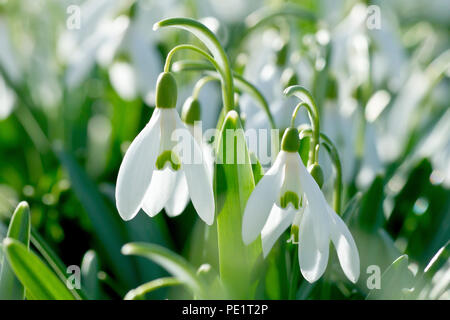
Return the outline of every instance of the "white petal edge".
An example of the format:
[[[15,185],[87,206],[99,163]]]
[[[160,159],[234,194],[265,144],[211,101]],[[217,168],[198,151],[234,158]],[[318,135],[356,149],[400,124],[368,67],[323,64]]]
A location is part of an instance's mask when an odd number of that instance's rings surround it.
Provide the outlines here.
[[[295,153],[296,157],[298,157],[299,163],[301,184],[302,186],[302,191],[306,196],[307,202],[306,206],[309,206],[313,221],[314,226],[317,231],[316,233],[316,241],[320,249],[329,246],[329,239],[322,236],[323,235],[329,235],[329,225],[328,204],[321,190],[314,179],[307,170],[302,161],[298,153]]]
[[[149,122],[133,141],[126,152],[119,169],[117,180],[115,193],[117,210],[123,220],[130,220],[138,213],[145,194],[150,184],[159,147],[160,135],[160,110],[156,108]]]
[[[273,165],[257,184],[250,196],[247,202],[243,217],[242,226],[242,236],[244,244],[249,244],[255,240],[261,232],[267,220],[273,206],[278,196],[283,178],[283,168],[285,164],[286,152],[281,151],[278,155]]]
[[[273,205],[272,209],[265,225],[261,233],[261,237],[263,254],[264,258],[268,255],[273,246],[278,239],[283,233],[292,223],[296,214],[296,210],[291,207],[287,209],[283,209],[277,206],[278,205]]]
[[[156,216],[163,208],[166,204],[169,199],[172,195],[175,187],[177,172],[172,170],[169,165],[162,170],[154,170],[150,185],[144,197],[142,204],[142,209],[151,217]]]
[[[169,217],[175,217],[181,214],[185,209],[189,202],[189,196],[188,187],[184,172],[182,170],[178,170],[175,185],[172,196],[168,200],[165,206],[165,211]]]
[[[330,237],[336,249],[341,267],[348,279],[354,283],[357,283],[360,273],[360,262],[358,250],[353,238],[348,228],[341,218],[329,207],[330,221]]]
[[[305,208],[299,230],[299,243],[298,254],[300,269],[303,276],[308,282],[312,283],[318,280],[322,276],[326,269],[329,255],[329,241],[328,234],[320,235],[327,241],[328,245],[321,248],[317,242],[315,234],[317,230],[313,220],[313,214],[308,207]]]
[[[177,129],[185,129],[187,134],[182,135],[189,140],[183,148],[190,147],[193,153],[192,154],[181,154],[182,169],[185,175],[191,201],[199,216],[206,224],[211,225],[214,221],[215,206],[212,183],[208,170],[207,165],[204,159],[201,148],[177,115]]]

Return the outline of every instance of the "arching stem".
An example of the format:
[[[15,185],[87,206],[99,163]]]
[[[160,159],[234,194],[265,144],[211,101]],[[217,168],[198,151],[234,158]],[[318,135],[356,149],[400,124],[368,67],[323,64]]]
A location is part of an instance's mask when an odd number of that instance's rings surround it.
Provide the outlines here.
[[[187,18],[170,18],[158,22],[153,26],[153,30],[156,30],[162,27],[174,27],[189,31],[201,41],[202,41],[211,53],[211,54],[204,55],[204,51],[194,46],[184,45],[189,47],[183,47],[194,50],[203,55],[212,63],[221,77],[223,102],[225,111],[227,112],[234,109],[234,88],[232,72],[227,56],[223,48],[214,33],[201,23],[195,20]],[[168,64],[166,59],[165,71],[170,69],[170,57]]]
[[[308,160],[308,165],[316,162],[316,157],[315,153],[316,147],[319,144],[320,126],[318,111],[314,100],[312,96],[309,91],[305,88],[298,85],[287,87],[284,92],[285,96],[290,96],[294,95],[302,101],[297,107],[296,110],[303,106],[307,108],[310,119],[312,130],[311,140],[309,153]]]
[[[255,100],[265,113],[268,119],[270,125],[272,129],[277,129],[274,118],[271,112],[267,101],[261,92],[252,84],[240,75],[233,73],[234,82],[238,90],[245,92],[255,99]],[[219,75],[215,72],[213,68],[207,64],[198,61],[182,60],[183,61],[178,61],[173,64],[172,69],[174,72],[187,71],[206,71],[209,76],[215,77],[219,80]]]
[[[198,99],[199,94],[204,85],[205,85],[209,82],[214,81],[220,81],[220,79],[221,78],[208,75],[203,77],[197,81],[193,89],[193,93],[192,95],[193,99]]]

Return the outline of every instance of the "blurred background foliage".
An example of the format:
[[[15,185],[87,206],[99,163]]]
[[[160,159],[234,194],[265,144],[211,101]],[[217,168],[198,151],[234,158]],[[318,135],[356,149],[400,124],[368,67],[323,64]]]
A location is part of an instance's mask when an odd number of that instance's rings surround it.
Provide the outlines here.
[[[0,239],[5,237],[11,215],[19,201],[27,201],[31,207],[32,249],[42,255],[38,245],[44,243],[60,257],[61,265],[83,265],[83,272],[94,273],[92,283],[85,284],[90,298],[120,298],[137,285],[167,275],[163,269],[144,258],[121,255],[120,248],[127,242],[142,241],[161,245],[183,256],[195,267],[208,263],[217,270],[217,253],[204,224],[197,218],[191,203],[180,217],[171,219],[162,213],[151,219],[141,212],[133,221],[123,222],[115,210],[114,189],[117,172],[126,147],[147,122],[153,110],[155,78],[162,70],[165,56],[174,45],[196,41],[186,33],[170,31],[152,32],[152,24],[166,17],[183,16],[199,19],[214,31],[228,53],[234,70],[258,87],[268,101],[278,126],[285,129],[295,103],[281,95],[283,88],[296,82],[310,89],[321,110],[322,130],[336,143],[343,165],[344,187],[344,218],[351,228],[361,256],[361,276],[356,286],[347,282],[333,256],[323,279],[312,285],[301,279],[298,299],[362,298],[450,298],[450,265],[448,241],[450,237],[450,156],[449,65],[450,2],[444,0],[422,1],[286,1],[188,0],[184,1],[118,0],[11,1],[0,0]],[[263,276],[257,290],[257,298],[284,299],[291,265],[288,244],[280,240],[259,270]],[[203,129],[214,127],[221,107],[219,86],[209,82],[201,92]],[[242,93],[238,103],[247,128],[268,128],[264,115],[249,97]],[[201,75],[197,72],[177,73],[180,107]],[[334,173],[327,155],[321,149],[319,157],[326,176],[323,192],[331,199]],[[370,292],[366,284],[370,264],[380,266],[383,289]],[[153,291],[147,298],[190,297],[188,290],[178,287]],[[380,10],[380,28],[368,28],[371,4]],[[80,28],[71,28],[73,4],[80,9]],[[176,59],[198,59],[189,53],[182,53]],[[305,114],[298,118],[298,124],[308,122]]]

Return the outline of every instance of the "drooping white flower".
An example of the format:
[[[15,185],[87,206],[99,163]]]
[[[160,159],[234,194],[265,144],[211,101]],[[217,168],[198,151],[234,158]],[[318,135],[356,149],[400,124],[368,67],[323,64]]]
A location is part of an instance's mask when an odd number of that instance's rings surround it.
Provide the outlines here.
[[[119,170],[116,189],[116,202],[119,213],[124,220],[131,220],[141,208],[152,218],[166,206],[169,215],[173,216],[182,212],[175,205],[172,195],[180,192],[184,195],[189,194],[193,204],[200,218],[210,225],[213,223],[215,208],[211,180],[199,145],[182,122],[175,108],[176,100],[176,84],[170,73],[162,73],[158,79],[156,99],[156,108],[149,122],[131,144],[125,155]],[[177,141],[173,138],[176,131],[182,133],[190,150],[184,148],[180,151]],[[181,179],[185,179],[185,183],[176,183]]]
[[[200,104],[198,100],[189,97],[184,103],[182,113],[182,120],[185,125],[200,147],[202,152],[202,156],[208,172],[208,177],[212,186],[213,176],[213,168],[214,160],[211,148],[203,139],[202,132],[200,114]],[[165,210],[169,217],[174,217],[180,215],[185,209],[189,202],[189,194],[188,187],[185,175],[182,171],[178,171],[174,187],[174,191],[165,206]]]
[[[247,203],[243,218],[242,233],[244,243],[248,244],[255,240],[261,234],[263,253],[264,257],[267,256],[275,242],[288,227],[293,224],[298,226],[299,252],[299,263],[301,272],[307,281],[313,282],[319,279],[325,271],[327,265],[329,253],[329,242],[332,241],[337,251],[341,266],[345,274],[352,282],[356,282],[359,277],[360,267],[358,250],[352,236],[344,222],[328,205],[323,194],[313,177],[309,174],[298,153],[298,145],[294,135],[298,135],[296,129],[290,128],[285,133],[282,143],[282,148],[273,165],[256,186]],[[289,138],[292,142],[286,143]]]

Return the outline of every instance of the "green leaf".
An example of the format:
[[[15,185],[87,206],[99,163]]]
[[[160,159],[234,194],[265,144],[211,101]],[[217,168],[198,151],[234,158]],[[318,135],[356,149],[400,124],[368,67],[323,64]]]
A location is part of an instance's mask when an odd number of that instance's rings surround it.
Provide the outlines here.
[[[137,277],[131,260],[126,258],[120,254],[120,250],[123,244],[127,242],[125,230],[121,222],[118,214],[109,209],[97,187],[78,164],[71,154],[61,150],[56,152],[62,164],[69,174],[73,189],[78,198],[85,209],[90,219],[96,237],[111,267],[123,282],[132,285],[137,284]]]
[[[7,237],[17,240],[24,244],[27,249],[29,248],[30,234],[30,212],[28,204],[25,202],[20,202],[12,216],[7,233]],[[2,265],[0,273],[0,300],[22,300],[25,296],[25,290],[23,286],[14,274],[14,273],[8,261],[3,257]]]
[[[201,298],[205,298],[203,285],[202,284],[196,275],[194,268],[183,258],[163,247],[154,244],[142,243],[129,243],[123,246],[122,251],[123,255],[136,255],[148,258],[160,265],[186,286],[191,289],[195,296]]]
[[[417,280],[414,286],[414,291],[411,297],[422,299],[438,299],[441,294],[450,286],[450,284],[444,285],[445,280],[439,277],[443,277],[450,272],[450,239],[444,246],[437,251],[423,271],[416,276]]]
[[[164,277],[166,278],[161,278],[153,280],[142,285],[136,288],[129,291],[124,298],[124,300],[141,300],[145,299],[146,294],[158,289],[170,286],[180,285],[183,284],[178,278],[170,277]]]
[[[342,217],[344,221],[347,225],[354,219],[357,214],[357,213],[360,208],[362,197],[362,193],[358,192],[349,200],[346,206],[342,215]]]
[[[58,256],[46,242],[32,226],[31,231],[31,242],[34,247],[37,251],[40,254],[51,269],[58,277],[64,284],[67,280],[67,268],[65,264],[61,260]],[[72,294],[79,300],[86,299],[86,295],[82,289],[71,289]]]
[[[382,207],[384,196],[384,181],[382,176],[378,175],[374,180],[368,190],[364,195],[362,200],[361,207],[358,217],[358,223],[361,229],[370,232],[374,232],[382,226],[384,221],[384,217]]]
[[[402,255],[393,262],[385,271],[381,276],[381,285],[380,289],[372,289],[366,297],[367,300],[396,300],[405,298],[405,291],[409,290],[412,286],[414,277],[412,273],[408,268],[408,255]]]
[[[99,263],[97,255],[94,250],[88,250],[83,257],[81,265],[82,286],[88,295],[89,299],[95,300],[100,299],[100,286],[98,277],[99,267]]]
[[[56,275],[50,270],[40,258],[30,251],[28,249],[25,245],[18,241],[11,238],[4,238],[3,243],[4,249],[9,263],[22,284],[23,284],[28,293],[33,299],[44,300],[73,300],[74,297],[64,283],[60,281]]]
[[[251,271],[257,258],[261,253],[261,242],[257,241],[247,247],[242,241],[242,219],[247,201],[255,185],[249,156],[242,127],[238,115],[235,111],[230,111],[226,116],[217,143],[217,162],[215,168],[214,187],[216,203],[219,257],[220,273],[221,278],[233,298],[243,299],[251,296]]]

